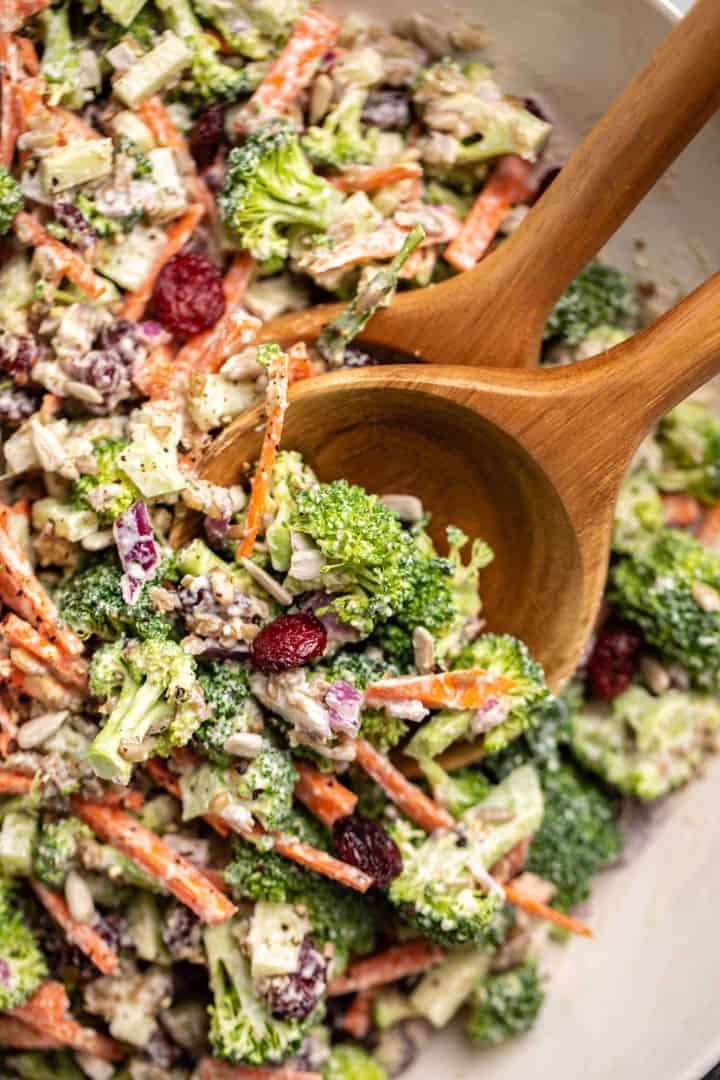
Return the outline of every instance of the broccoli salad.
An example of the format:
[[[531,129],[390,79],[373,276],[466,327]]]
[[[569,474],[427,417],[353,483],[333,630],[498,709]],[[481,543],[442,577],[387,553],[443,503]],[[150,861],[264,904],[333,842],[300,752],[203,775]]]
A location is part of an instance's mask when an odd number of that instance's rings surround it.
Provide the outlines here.
[[[522,641],[486,627],[480,596],[491,547],[451,526],[439,537],[415,492],[376,495],[341,479],[325,483],[281,438],[290,385],[328,370],[378,363],[356,340],[369,318],[400,289],[420,288],[469,269],[513,231],[557,174],[550,119],[533,99],[507,92],[483,59],[483,27],[413,16],[389,30],[354,14],[341,21],[298,0],[6,0],[0,13],[0,1076],[15,1080],[387,1080],[411,1066],[431,1033],[456,1021],[480,1053],[530,1030],[551,987],[543,963],[571,934],[592,935],[592,880],[621,855],[627,808],[664,799],[699,773],[717,747],[720,715],[720,411],[702,394],[673,410],[642,447],[626,480],[617,511],[606,597],[580,670],[559,697]],[[642,290],[621,271],[596,260],[569,287],[546,325],[544,363],[577,363],[624,339],[643,323]],[[261,454],[241,485],[220,487],[202,478],[203,450],[233,419],[257,401],[265,408]],[[316,343],[273,344],[272,320],[334,296],[345,304]]]

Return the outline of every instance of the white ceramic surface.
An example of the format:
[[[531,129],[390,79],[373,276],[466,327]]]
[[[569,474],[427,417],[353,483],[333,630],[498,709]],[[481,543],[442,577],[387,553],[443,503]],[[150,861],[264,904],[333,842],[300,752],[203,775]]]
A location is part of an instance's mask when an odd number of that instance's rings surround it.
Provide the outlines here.
[[[409,1080],[472,1080],[492,1076],[493,1080],[697,1080],[720,1059],[720,998],[718,924],[720,882],[720,764],[702,780],[674,797],[643,850],[626,866],[606,873],[595,891],[590,919],[595,930],[594,941],[576,940],[564,947],[552,946],[548,1001],[535,1031],[507,1047],[488,1052],[473,1052],[456,1032],[438,1036],[409,1075]],[[492,32],[501,85],[512,92],[534,95],[545,104],[570,144],[579,138],[668,29],[673,8],[662,0],[454,0],[453,7],[487,23]],[[685,153],[608,248],[608,255],[631,268],[638,255],[637,240],[647,245],[639,254],[650,270],[640,272],[657,280],[667,301],[720,266],[720,231],[716,226],[720,167],[720,119],[716,119]],[[379,19],[415,8],[397,0],[370,0],[360,6]],[[425,6],[437,16],[441,5]]]

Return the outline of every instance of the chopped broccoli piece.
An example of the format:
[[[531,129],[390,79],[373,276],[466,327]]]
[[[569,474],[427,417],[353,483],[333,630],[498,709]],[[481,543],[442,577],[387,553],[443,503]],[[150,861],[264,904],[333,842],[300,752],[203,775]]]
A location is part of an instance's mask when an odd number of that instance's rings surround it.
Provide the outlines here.
[[[32,932],[24,922],[13,901],[13,888],[8,879],[0,876],[0,1011],[7,1011],[22,1005],[35,991],[47,973],[47,967],[42,953]]]
[[[288,819],[292,806],[294,785],[298,779],[289,753],[273,748],[261,750],[259,755],[250,762],[245,772],[240,775],[235,789],[239,798],[245,802],[253,814],[267,830],[274,831],[283,828]]]
[[[101,179],[112,173],[113,163],[113,144],[110,138],[77,140],[49,151],[41,158],[40,173],[44,190],[50,196],[71,188]]]
[[[94,655],[90,670],[90,688],[95,696],[113,699],[112,710],[103,727],[92,743],[88,756],[89,764],[100,778],[128,784],[132,771],[132,762],[123,756],[125,745],[141,743],[151,729],[161,730],[169,745],[185,745],[202,720],[201,696],[196,679],[194,659],[178,645],[169,641],[131,641],[127,643],[121,641],[101,647]]]
[[[359,1047],[351,1044],[343,1044],[332,1047],[329,1057],[323,1067],[322,1076],[324,1080],[388,1080],[388,1076],[384,1068],[372,1057],[365,1051]]]
[[[377,149],[378,133],[377,128],[365,128],[361,121],[362,112],[367,96],[367,91],[359,87],[350,87],[343,95],[340,100],[328,113],[321,124],[309,127],[301,142],[308,156],[315,165],[325,169],[340,170],[351,164],[367,164],[372,161]]]
[[[676,407],[661,421],[658,433],[658,441],[667,460],[667,466],[663,468],[658,478],[661,489],[668,491],[686,491],[705,502],[714,503],[720,498],[720,422],[712,410],[699,402],[689,400]]]
[[[210,1041],[215,1052],[222,1058],[257,1065],[281,1062],[298,1050],[307,1031],[322,1018],[322,1006],[317,1007],[305,1021],[281,1020],[273,1016],[254,992],[249,963],[233,933],[232,923],[205,927],[204,935],[213,999],[213,1004],[209,1006],[210,1024]]]
[[[271,55],[276,44],[283,40],[303,13],[306,6],[305,0],[195,0],[195,6],[200,16],[210,21],[232,49],[251,59],[265,59]]]
[[[498,896],[486,892],[473,867],[488,870],[520,840],[534,833],[542,821],[543,799],[537,772],[527,764],[517,769],[491,791],[484,800],[462,818],[463,829],[438,832],[427,838],[402,820],[392,832],[403,856],[403,872],[392,882],[388,898],[396,906],[401,917],[429,937],[444,944],[483,943],[499,908]],[[512,815],[507,822],[488,825],[484,813],[487,809],[508,811]]]
[[[671,689],[657,699],[640,686],[632,686],[613,701],[609,711],[588,709],[579,712],[573,721],[572,750],[583,764],[623,793],[647,800],[659,798],[691,779],[713,748],[714,735],[720,728],[720,704],[715,697]]]
[[[57,7],[48,7],[37,16],[44,30],[45,47],[42,60],[41,73],[48,90],[48,98],[51,105],[63,104],[72,109],[80,109],[94,98],[101,85],[101,74],[97,56],[91,48],[74,34],[70,25],[69,2]]]
[[[571,700],[573,691],[572,687],[559,697],[548,696],[539,707],[536,722],[521,735],[501,750],[485,757],[482,762],[482,769],[493,782],[498,782],[519,766],[528,763],[532,764],[543,774],[546,769],[555,770],[561,766],[563,749],[569,745],[572,728],[572,718],[576,709],[575,702]]]
[[[529,1030],[536,1020],[544,999],[536,965],[530,961],[503,973],[488,976],[477,988],[471,1001],[465,1030],[474,1044],[497,1045]]]
[[[162,32],[162,24],[156,7],[150,0],[146,0],[128,25],[122,25],[119,18],[121,13],[119,9],[125,0],[105,0],[106,12],[100,10],[94,14],[92,25],[92,35],[102,41],[105,53],[126,37],[132,37],[142,49],[149,50]]]
[[[483,773],[476,768],[468,767],[448,772],[435,761],[423,760],[422,765],[423,771],[432,788],[435,799],[448,809],[452,817],[459,817],[477,805],[488,795],[490,785]]]
[[[576,345],[594,329],[605,324],[613,327],[633,329],[637,324],[637,305],[630,279],[620,271],[593,260],[580,274],[568,288],[556,306],[547,323],[544,335],[546,341],[560,339],[570,345]]]
[[[620,614],[642,630],[647,641],[668,657],[680,662],[700,689],[717,692],[720,685],[720,554],[707,550],[689,534],[678,530],[664,529],[647,549],[620,559],[611,571],[609,598]]]
[[[639,468],[632,471],[625,479],[615,511],[612,544],[614,551],[625,554],[632,554],[649,546],[663,525],[664,518],[662,502],[656,484],[647,469]]]
[[[401,743],[407,735],[411,726],[409,722],[398,717],[388,716],[384,710],[366,709],[362,711],[360,735],[383,753],[387,753]]]
[[[589,775],[566,762],[557,770],[546,770],[541,777],[545,806],[542,824],[533,838],[525,864],[526,869],[553,883],[556,889],[552,902],[556,908],[566,911],[590,896],[590,882],[597,872],[620,853],[623,841],[622,834],[617,824],[617,801]]]
[[[210,714],[195,734],[196,739],[205,749],[212,760],[220,764],[229,764],[230,759],[223,749],[226,740],[233,734],[253,729],[259,718],[257,708],[250,695],[247,668],[238,662],[227,660],[213,660],[205,663],[198,678]]]
[[[0,235],[6,234],[9,230],[15,214],[22,209],[24,198],[18,184],[5,167],[0,164]]]
[[[37,827],[37,820],[34,810],[27,797],[18,800],[12,799],[2,807],[0,831],[0,877],[4,874],[11,876],[29,876],[32,872],[33,850]]]
[[[55,821],[49,821],[43,824],[36,839],[33,856],[33,872],[40,880],[53,889],[61,889],[70,870],[76,867],[78,860],[78,842],[81,837],[90,837],[91,833],[88,827],[75,817],[71,816]]]
[[[164,15],[168,28],[189,46],[192,53],[191,76],[183,86],[189,92],[207,101],[233,101],[250,90],[247,74],[244,69],[225,63],[219,55],[219,46],[212,36],[204,32],[188,0],[155,0]]]
[[[153,47],[116,78],[113,85],[114,95],[127,107],[133,109],[172,82],[192,63],[192,52],[178,36],[168,31],[153,42]]]
[[[120,456],[129,445],[129,440],[121,438],[107,438],[97,443],[93,451],[96,467],[95,473],[83,475],[74,482],[71,492],[71,501],[77,509],[92,510],[102,525],[109,525],[141,497],[138,488],[125,474],[120,463]]]
[[[288,571],[292,554],[289,520],[295,508],[295,494],[297,490],[306,490],[318,482],[313,470],[303,461],[301,454],[295,451],[280,451],[274,463],[271,482],[267,503],[267,513],[272,516],[271,524],[266,528],[265,539],[268,548],[273,569],[277,571]]]
[[[148,587],[144,587],[134,604],[130,607],[123,598],[120,584],[123,571],[115,556],[98,558],[61,583],[55,595],[62,616],[81,638],[86,639],[94,636],[104,641],[111,641],[125,633],[144,639],[164,640],[173,634],[173,624],[152,607],[148,595]]]
[[[314,173],[301,148],[297,136],[285,121],[273,121],[248,138],[243,145],[232,150],[229,156],[225,185],[218,198],[223,220],[255,258],[263,260],[276,256],[286,258],[289,246],[288,232],[296,225],[318,232],[324,232],[329,226],[332,212],[341,200],[339,193],[329,184]]]

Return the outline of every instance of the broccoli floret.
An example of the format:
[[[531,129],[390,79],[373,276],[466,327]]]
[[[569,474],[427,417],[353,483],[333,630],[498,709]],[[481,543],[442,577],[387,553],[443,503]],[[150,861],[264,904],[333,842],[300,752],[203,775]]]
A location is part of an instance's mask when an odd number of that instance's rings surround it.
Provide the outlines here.
[[[384,710],[364,709],[361,718],[360,736],[385,754],[396,747],[404,740],[411,728],[409,722],[398,717],[388,716]]]
[[[352,87],[345,92],[340,100],[327,114],[321,125],[311,126],[302,139],[302,145],[312,162],[321,168],[340,170],[351,164],[367,164],[372,161],[377,148],[378,132],[376,128],[365,128],[361,121],[363,109],[367,96],[366,90],[358,87]]]
[[[233,101],[249,91],[248,77],[244,69],[227,64],[220,57],[218,44],[209,34],[205,33],[188,0],[155,0],[164,16],[167,27],[186,43],[192,52],[191,79],[181,85],[190,93],[206,101]]]
[[[78,842],[81,837],[87,837],[92,835],[88,827],[75,817],[70,816],[56,821],[48,821],[42,826],[36,839],[33,856],[33,870],[35,875],[51,888],[58,889],[62,888],[68,873],[78,864]]]
[[[315,667],[329,681],[342,680],[351,684],[360,690],[366,689],[369,684],[377,681],[386,676],[397,676],[400,672],[399,667],[372,653],[342,651],[337,653],[328,661],[324,661]],[[409,729],[408,723],[401,718],[387,716],[384,710],[364,708],[361,715],[361,735],[378,748],[385,752],[396,746],[405,736]]]
[[[221,764],[229,764],[229,756],[222,750],[226,741],[232,734],[253,730],[259,715],[250,694],[247,668],[240,663],[230,660],[213,660],[205,663],[198,678],[210,714],[197,731],[195,737],[207,751],[211,759]]]
[[[164,640],[173,634],[173,624],[151,606],[147,585],[143,588],[134,604],[130,607],[123,598],[121,587],[122,568],[114,555],[97,559],[60,584],[55,596],[58,606],[64,619],[82,639],[96,637],[104,641],[111,641],[126,633],[139,638]],[[165,567],[157,577],[163,578]]]
[[[102,525],[109,525],[132,505],[141,495],[138,489],[123,471],[119,463],[120,454],[129,446],[129,440],[121,438],[107,438],[97,443],[93,451],[96,468],[94,473],[81,476],[74,484],[71,493],[71,501],[75,508],[94,511]],[[97,489],[113,485],[106,495]]]
[[[569,345],[576,345],[594,329],[602,325],[632,329],[637,326],[637,308],[636,299],[630,279],[622,272],[593,260],[580,274],[568,288],[556,306],[545,328],[544,337],[546,341],[560,339]]]
[[[209,0],[195,0],[195,6],[200,16],[210,21],[234,51],[252,59],[264,59],[271,55],[276,44],[286,37],[294,24],[301,17],[306,5],[304,0]]]
[[[612,544],[614,551],[624,554],[630,554],[648,547],[663,526],[664,518],[662,501],[655,483],[647,469],[639,468],[632,471],[623,484],[615,511]]]
[[[564,764],[560,769],[544,771],[541,779],[545,804],[543,821],[531,844],[525,864],[526,869],[534,872],[555,885],[556,891],[552,900],[553,906],[566,911],[587,899],[590,894],[590,882],[599,870],[619,854],[622,848],[623,838],[617,823],[617,801],[590,777],[570,764]]]
[[[215,1052],[222,1058],[256,1065],[281,1062],[298,1050],[307,1031],[322,1018],[323,1006],[317,1007],[305,1021],[281,1020],[273,1016],[265,1005],[255,994],[249,964],[233,932],[233,923],[226,923],[205,928],[204,935],[213,1000],[208,1010],[210,1017],[210,1041]]]
[[[392,831],[403,857],[403,872],[392,882],[388,898],[396,906],[401,917],[426,935],[443,944],[483,943],[501,904],[496,893],[488,893],[478,871],[487,871],[520,840],[534,833],[541,824],[543,809],[543,799],[537,772],[530,766],[522,766],[497,785],[484,800],[462,818],[463,831],[441,831],[427,838],[403,820]],[[485,812],[489,809],[506,811],[511,815],[507,822],[488,825]]]
[[[75,1064],[69,1051],[54,1052],[45,1051],[41,1052],[30,1052],[8,1056],[7,1065],[13,1070],[13,1074],[23,1080],[84,1080],[85,1075]]]
[[[0,876],[0,1011],[7,1011],[22,1005],[35,991],[47,973],[46,963],[35,937],[15,907],[13,887],[7,878]]]
[[[45,9],[38,17],[44,28],[45,45],[41,68],[41,72],[47,87],[50,104],[54,105],[63,104],[73,109],[80,109],[92,99],[101,86],[101,74],[97,57],[93,50],[86,45],[74,35],[70,25],[69,12],[69,2],[59,7]]]
[[[397,515],[384,507],[377,497],[342,479],[328,484],[317,484],[310,489],[296,493],[296,508],[291,518],[291,529],[311,541],[318,551],[321,562],[319,572],[313,580],[297,580],[297,590],[319,588],[335,594],[328,606],[341,620],[354,626],[364,634],[370,633],[377,622],[388,618],[402,607],[410,594],[412,572],[416,556],[412,538],[403,529]],[[289,582],[293,589],[296,582],[291,564]]]
[[[477,805],[488,795],[490,786],[488,780],[478,768],[462,768],[449,772],[444,769],[435,761],[422,761],[423,771],[432,788],[435,799],[448,810],[453,817],[459,817]]]
[[[163,31],[163,24],[155,4],[150,0],[146,0],[141,9],[127,26],[123,26],[101,10],[94,12],[91,27],[92,38],[102,41],[104,53],[108,51],[126,37],[133,37],[144,52],[149,50]]]
[[[720,704],[715,697],[671,689],[657,699],[640,686],[632,686],[612,702],[609,711],[590,709],[580,711],[573,721],[572,750],[583,764],[621,792],[647,800],[659,798],[691,779],[713,748],[715,734],[720,728]]]
[[[720,554],[707,550],[689,534],[678,530],[664,529],[647,549],[620,559],[610,572],[609,600],[624,618],[640,627],[647,641],[668,657],[680,662],[700,689],[716,692],[720,687]]]
[[[24,199],[20,187],[4,166],[0,165],[0,235],[4,235],[9,231],[13,219],[18,211],[22,209]]]
[[[501,750],[484,758],[482,762],[483,772],[496,784],[521,765],[531,763],[544,775],[545,770],[557,770],[562,762],[564,749],[569,745],[572,728],[572,719],[575,712],[574,689],[572,685],[559,697],[548,696],[538,708],[536,722],[521,735]]]
[[[658,479],[661,489],[668,491],[686,491],[705,502],[714,503],[720,496],[720,422],[711,409],[697,401],[686,401],[671,411],[659,424],[658,440],[667,461],[667,467],[663,467]]]
[[[90,670],[90,687],[94,696],[114,699],[112,711],[88,752],[88,762],[100,778],[128,784],[132,771],[132,762],[123,756],[125,745],[141,743],[151,729],[161,730],[169,745],[185,745],[202,720],[201,697],[196,678],[195,661],[178,645],[169,641],[142,641],[132,640],[128,643],[121,641],[103,646],[94,654]]]
[[[488,976],[475,990],[469,1006],[466,1029],[469,1038],[476,1044],[497,1045],[529,1030],[536,1020],[544,999],[536,966],[533,962],[527,962],[506,972]]]
[[[251,761],[245,772],[240,775],[235,789],[240,799],[244,800],[253,814],[267,830],[274,831],[283,828],[288,819],[292,805],[294,786],[298,778],[289,754],[278,749],[270,748],[261,751],[259,755]]]
[[[377,1061],[366,1052],[358,1047],[350,1044],[335,1045],[331,1050],[329,1058],[324,1064],[322,1074],[323,1080],[389,1080],[386,1071]]]
[[[267,513],[272,516],[272,520],[265,533],[265,541],[267,545],[273,569],[277,571],[288,571],[292,554],[289,520],[295,508],[295,493],[299,490],[306,490],[318,482],[311,468],[305,464],[300,453],[293,451],[279,451],[273,467],[272,478],[267,503]]]
[[[225,185],[217,198],[225,224],[236,233],[241,244],[257,259],[264,260],[274,256],[286,258],[289,246],[288,232],[296,226],[322,233],[329,227],[332,212],[341,200],[338,191],[313,172],[291,127],[285,121],[273,121],[248,138],[241,147],[233,149],[229,156]]]

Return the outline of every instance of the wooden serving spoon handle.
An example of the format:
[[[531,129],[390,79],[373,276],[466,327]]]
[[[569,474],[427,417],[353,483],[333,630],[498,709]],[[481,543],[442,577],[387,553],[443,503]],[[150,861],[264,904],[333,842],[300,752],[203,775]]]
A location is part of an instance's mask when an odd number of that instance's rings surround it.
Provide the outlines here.
[[[676,26],[579,147],[516,232],[476,268],[431,289],[403,293],[368,323],[361,340],[439,364],[470,364],[485,367],[531,367],[537,364],[544,326],[555,303],[585,264],[598,252],[720,105],[720,3],[716,0],[697,0],[691,12]],[[283,316],[265,326],[262,338],[288,344],[299,339],[312,340],[344,306],[333,304]]]

